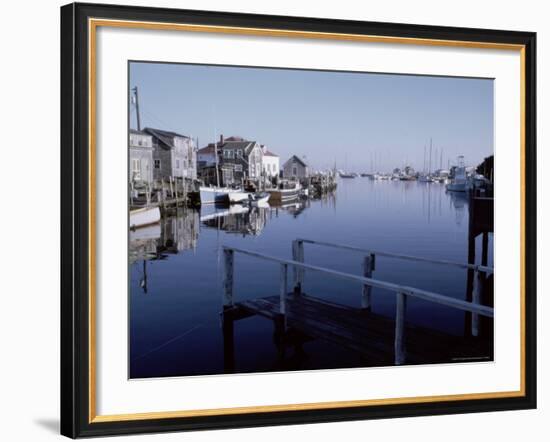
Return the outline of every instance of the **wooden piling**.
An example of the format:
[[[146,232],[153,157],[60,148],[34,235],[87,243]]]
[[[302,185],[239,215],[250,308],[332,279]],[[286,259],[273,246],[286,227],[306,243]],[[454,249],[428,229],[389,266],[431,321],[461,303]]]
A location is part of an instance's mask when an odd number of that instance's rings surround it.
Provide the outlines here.
[[[363,262],[363,275],[368,278],[372,278],[372,273],[374,269],[375,254],[370,254],[365,256]],[[372,287],[369,285],[363,285],[362,290],[362,296],[361,305],[363,309],[371,309],[371,297]]]
[[[403,293],[398,292],[396,296],[396,307],[395,330],[395,342],[394,346],[395,356],[395,364],[398,365],[404,364],[406,359],[405,334],[406,297],[407,296]]]
[[[304,263],[304,246],[303,241],[296,240],[292,242],[292,254],[293,260],[299,262]],[[294,283],[294,293],[297,294],[301,293],[303,286],[304,274],[304,270],[295,266],[293,267]]]
[[[224,249],[224,263],[223,286],[224,287],[223,294],[224,294],[223,303],[224,306],[233,306],[233,297],[234,275],[234,254],[233,250],[229,249]]]
[[[234,373],[235,369],[234,332],[234,320],[228,312],[230,307],[224,307],[222,314],[223,345],[224,363],[224,373]]]

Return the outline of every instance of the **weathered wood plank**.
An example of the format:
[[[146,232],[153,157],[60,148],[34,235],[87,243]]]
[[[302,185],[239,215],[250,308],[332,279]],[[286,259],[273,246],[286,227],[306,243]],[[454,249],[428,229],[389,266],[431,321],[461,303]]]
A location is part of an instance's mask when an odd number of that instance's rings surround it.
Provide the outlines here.
[[[403,316],[397,333],[401,335],[398,343],[396,339],[396,321],[362,309],[342,305],[303,294],[299,296],[289,293],[285,298],[285,315],[287,327],[303,335],[325,340],[359,353],[374,365],[401,363],[411,363],[444,362],[452,360],[453,356],[468,356],[467,347],[463,338],[407,324],[404,319],[404,306],[398,302],[398,317],[400,309]],[[256,314],[272,320],[280,320],[281,314],[280,295],[243,301],[235,304],[235,308],[244,311],[247,315]],[[478,342],[472,350],[472,355],[485,355],[483,344]]]

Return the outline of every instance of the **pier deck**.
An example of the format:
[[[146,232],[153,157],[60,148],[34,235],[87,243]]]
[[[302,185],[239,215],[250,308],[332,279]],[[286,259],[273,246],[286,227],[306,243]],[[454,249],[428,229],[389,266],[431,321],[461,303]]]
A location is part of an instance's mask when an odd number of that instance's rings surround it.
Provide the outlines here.
[[[373,313],[369,310],[341,305],[303,294],[296,295],[292,293],[286,296],[286,327],[281,326],[282,317],[280,313],[280,296],[271,296],[238,302],[224,312],[224,321],[232,332],[233,321],[254,315],[259,315],[274,321],[277,332],[286,344],[292,344],[293,337],[300,339],[322,339],[356,352],[369,361],[369,365],[393,365],[395,354],[395,320]],[[486,339],[458,337],[405,323],[404,340],[407,356],[406,364],[416,364],[440,362],[449,362],[455,360],[488,360],[492,357],[490,341]]]

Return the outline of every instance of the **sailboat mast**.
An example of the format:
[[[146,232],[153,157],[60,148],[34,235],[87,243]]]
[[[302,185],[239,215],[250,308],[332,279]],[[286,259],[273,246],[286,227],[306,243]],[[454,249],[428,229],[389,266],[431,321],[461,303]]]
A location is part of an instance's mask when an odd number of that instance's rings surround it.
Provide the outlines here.
[[[429,171],[428,171],[431,176],[431,172],[432,150],[432,138],[430,138],[430,142],[429,159]]]
[[[424,145],[423,162],[423,168],[422,170],[425,175],[426,173],[426,145]]]

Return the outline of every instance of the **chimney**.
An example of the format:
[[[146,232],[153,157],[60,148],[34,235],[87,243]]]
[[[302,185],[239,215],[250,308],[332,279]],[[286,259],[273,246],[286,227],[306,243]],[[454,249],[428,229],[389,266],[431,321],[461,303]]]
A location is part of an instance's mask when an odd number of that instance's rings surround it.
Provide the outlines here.
[[[224,138],[223,134],[220,134],[220,139],[219,144],[222,145],[224,144]]]

